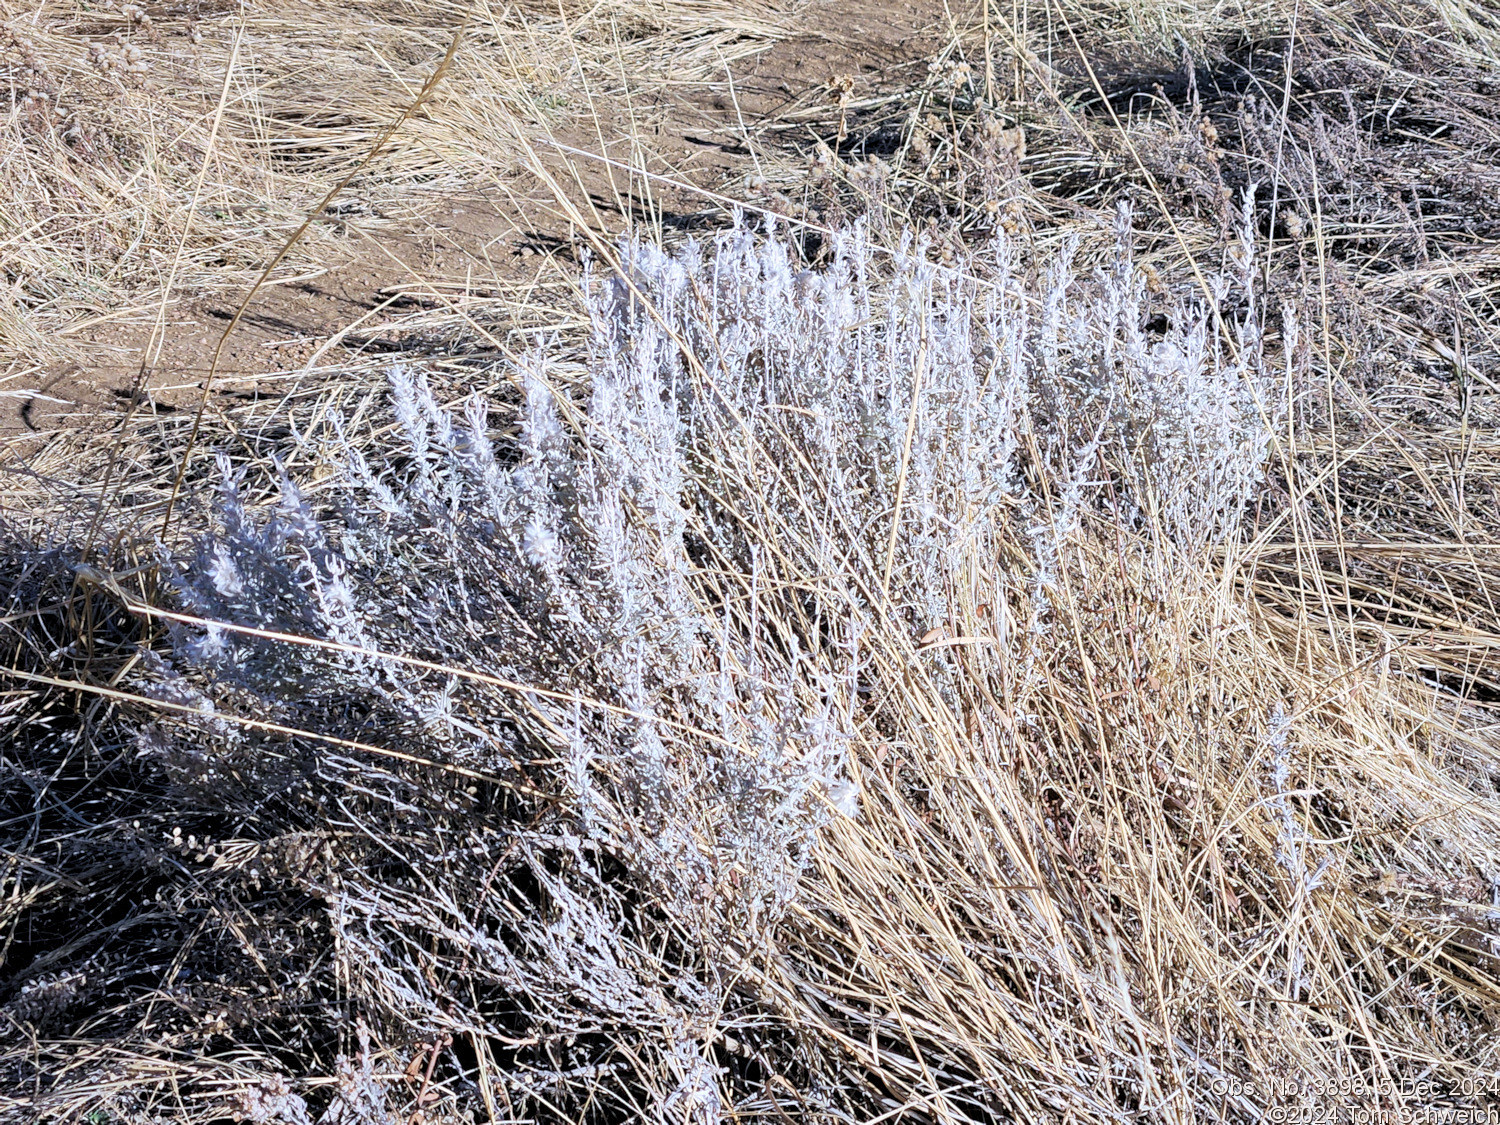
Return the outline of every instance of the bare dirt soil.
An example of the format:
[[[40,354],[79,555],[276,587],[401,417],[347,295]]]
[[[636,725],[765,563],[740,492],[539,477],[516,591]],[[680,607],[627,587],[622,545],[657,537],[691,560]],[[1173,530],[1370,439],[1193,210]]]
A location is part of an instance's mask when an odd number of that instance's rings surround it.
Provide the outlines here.
[[[942,3],[864,3],[818,0],[788,18],[785,37],[750,58],[727,66],[724,81],[686,88],[645,105],[595,109],[590,127],[559,132],[557,142],[596,158],[559,153],[557,172],[578,191],[581,205],[612,235],[655,210],[664,226],[688,229],[724,218],[718,192],[743,196],[743,180],[757,171],[759,154],[811,148],[813,131],[795,126],[797,112],[828,105],[841,89],[847,99],[868,98],[920,84],[928,60],[953,24]],[[345,363],[432,345],[419,326],[424,314],[485,305],[512,309],[518,296],[565,286],[576,238],[542,192],[518,183],[480,185],[411,216],[354,231],[343,241],[337,261],[261,287],[227,340],[213,378],[213,394],[237,398],[279,392],[312,366]],[[137,408],[161,413],[196,408],[217,347],[243,296],[179,293],[167,307],[152,363],[158,307],[133,307],[80,331],[74,339],[85,359],[51,366],[0,398],[0,438],[23,450],[60,427],[108,425],[108,416],[137,398]],[[650,147],[645,161],[660,177],[649,200],[631,194],[626,175],[597,155],[625,163],[640,140]]]

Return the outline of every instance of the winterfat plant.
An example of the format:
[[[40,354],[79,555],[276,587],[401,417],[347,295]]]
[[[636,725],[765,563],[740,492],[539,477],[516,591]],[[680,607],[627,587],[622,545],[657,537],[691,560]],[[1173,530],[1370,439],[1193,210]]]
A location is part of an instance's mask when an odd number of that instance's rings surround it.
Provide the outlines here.
[[[243,474],[224,457],[212,520],[174,579],[180,604],[206,624],[179,628],[172,668],[147,669],[140,686],[160,694],[186,676],[207,685],[192,738],[223,743],[226,710],[459,767],[488,782],[436,797],[391,766],[320,749],[307,768],[341,788],[336,821],[372,838],[371,822],[396,824],[376,862],[347,863],[321,883],[337,959],[367,1011],[413,1028],[518,1042],[506,1064],[516,1096],[583,1097],[588,1082],[622,1082],[614,1096],[658,1121],[720,1122],[738,1097],[715,1060],[716,1043],[760,1010],[745,988],[806,878],[819,835],[834,819],[864,815],[848,761],[872,694],[862,645],[947,620],[957,589],[1006,558],[1002,540],[1030,543],[1029,559],[999,567],[1001,584],[1044,602],[1076,534],[1107,499],[1165,550],[1192,553],[1234,534],[1267,457],[1271,399],[1253,304],[1232,327],[1218,319],[1236,280],[1214,280],[1213,300],[1151,296],[1130,260],[1127,213],[1113,263],[1086,275],[1068,246],[1034,280],[1003,239],[960,264],[944,264],[912,236],[884,254],[859,226],[838,235],[827,267],[804,269],[776,227],[735,226],[677,250],[626,239],[608,276],[590,279],[583,388],[557,377],[563,344],[543,345],[507,371],[519,393],[512,438],[495,437],[495,406],[473,396],[445,405],[421,370],[394,367],[388,397],[399,441],[360,442],[346,418],[326,421],[324,473],[315,490],[277,469],[278,503],[262,511],[245,501]],[[628,1081],[600,1062],[600,1043],[628,1045]],[[307,636],[319,647],[293,646],[234,627]],[[932,668],[939,694],[959,691],[954,665]],[[1002,639],[1020,662],[1036,637],[1005,631]],[[474,984],[462,1001],[437,982],[455,974]],[[1165,305],[1165,332],[1144,327]]]

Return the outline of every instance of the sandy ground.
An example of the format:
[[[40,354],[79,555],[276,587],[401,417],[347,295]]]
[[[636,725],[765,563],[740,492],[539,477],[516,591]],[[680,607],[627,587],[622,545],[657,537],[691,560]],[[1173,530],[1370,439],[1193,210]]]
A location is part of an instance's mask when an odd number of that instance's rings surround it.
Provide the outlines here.
[[[241,397],[278,392],[312,365],[324,367],[398,352],[428,350],[435,344],[421,324],[460,307],[489,315],[565,286],[574,261],[567,226],[550,213],[536,189],[519,183],[473,187],[415,216],[354,233],[341,242],[338,261],[259,290],[226,345],[213,383],[213,395]],[[941,3],[867,5],[850,0],[820,0],[802,8],[788,21],[787,36],[760,53],[728,68],[727,80],[634,108],[636,124],[646,123],[652,163],[666,178],[693,187],[741,194],[759,159],[776,158],[814,141],[811,129],[795,127],[797,111],[830,102],[832,85],[846,78],[856,99],[918,83],[950,24]],[[129,403],[135,386],[141,386],[140,410],[163,412],[197,408],[216,344],[244,296],[206,298],[184,294],[169,305],[158,360],[143,372],[157,308],[126,310],[74,337],[83,360],[50,369],[0,398],[0,438],[19,449],[62,427],[97,424]],[[557,169],[583,190],[607,230],[625,226],[613,171],[604,162],[576,159],[566,172],[560,155]],[[653,201],[670,224],[690,228],[723,215],[694,190],[663,186]],[[628,123],[624,115],[557,139],[579,149],[624,148]]]

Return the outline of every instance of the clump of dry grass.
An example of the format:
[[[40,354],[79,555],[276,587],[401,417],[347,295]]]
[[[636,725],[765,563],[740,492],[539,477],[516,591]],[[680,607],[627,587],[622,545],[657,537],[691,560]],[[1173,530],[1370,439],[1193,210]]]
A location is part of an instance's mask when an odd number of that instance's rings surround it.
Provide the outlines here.
[[[705,248],[604,241],[545,153],[565,127],[513,86],[465,113],[505,127],[597,255],[577,322],[484,374],[428,363],[225,411],[185,479],[204,493],[159,540],[189,421],[127,426],[106,498],[89,444],[45,453],[8,514],[6,755],[6,1115],[283,1121],[490,1120],[1258,1120],[1272,1107],[1379,1111],[1492,1104],[1472,1078],[1496,1070],[1500,866],[1494,700],[1487,352],[1472,327],[1487,298],[1486,181],[1458,183],[1449,140],[1389,123],[1417,104],[1482,158],[1492,115],[1486,17],[1445,5],[1451,35],[1418,57],[1399,31],[1438,9],[1321,7],[1197,15],[1132,7],[986,13],[938,58],[928,87],[880,106],[834,100],[810,172],[768,165],[761,201],[795,220],[789,234],[730,231]]]

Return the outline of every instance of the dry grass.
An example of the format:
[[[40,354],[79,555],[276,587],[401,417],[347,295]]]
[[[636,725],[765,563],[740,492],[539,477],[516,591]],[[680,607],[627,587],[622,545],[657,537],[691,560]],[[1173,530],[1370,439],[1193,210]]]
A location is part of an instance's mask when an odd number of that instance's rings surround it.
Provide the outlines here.
[[[1251,220],[1274,398],[1267,478],[1235,535],[1183,545],[1163,523],[1173,488],[1138,446],[1089,447],[1071,380],[1037,390],[1037,417],[1019,426],[1021,491],[932,570],[937,549],[898,539],[912,437],[859,529],[842,522],[792,436],[820,404],[791,397],[697,445],[683,511],[696,540],[690,589],[736,639],[736,683],[779,681],[800,715],[829,708],[838,669],[796,661],[834,603],[863,622],[848,703],[846,772],[858,815],[832,815],[830,787],[795,897],[765,916],[709,915],[765,873],[717,866],[698,913],[678,913],[644,827],[592,867],[545,851],[545,833],[584,821],[563,733],[588,727],[612,801],[639,781],[611,723],[639,706],[584,654],[550,652],[546,621],[565,634],[557,596],[509,587],[517,637],[533,626],[534,664],[488,663],[394,617],[370,634],[417,687],[449,676],[464,720],[516,756],[507,766],[359,698],[260,697],[192,671],[239,742],[156,689],[147,650],[181,661],[182,639],[152,613],[183,609],[162,567],[210,526],[205,505],[155,543],[192,417],[132,419],[117,450],[80,432],[29,459],[5,507],[4,852],[0,869],[6,1119],[327,1120],[1253,1121],[1299,1096],[1267,1093],[1270,1080],[1345,1082],[1323,1105],[1382,1109],[1497,1105],[1473,1080],[1500,1068],[1500,744],[1496,744],[1500,350],[1492,327],[1500,254],[1500,27],[1477,5],[1389,3],[1000,5],[957,13],[924,87],[855,93],[852,82],[759,127],[761,169],[745,203],[784,215],[808,268],[826,267],[836,231],[862,214],[890,252],[908,228],[927,232],[933,258],[990,282],[977,248],[1003,233],[1039,307],[1056,247],[1076,237],[1082,263],[1111,268],[1119,200],[1133,201],[1147,344],[1162,341],[1207,290],[1225,354],[1245,346],[1246,293],[1212,288],[1239,268],[1241,192],[1258,184]],[[14,100],[1,142],[0,184],[15,199],[0,240],[12,296],[0,322],[14,374],[69,352],[69,334],[114,310],[243,285],[426,80],[465,9],[395,3],[286,12],[127,15],[50,3],[5,54],[48,99]],[[779,13],[619,5],[564,12],[474,8],[466,47],[436,97],[353,184],[338,226],[316,226],[284,268],[293,274],[463,185],[542,203],[610,275],[621,251],[603,235],[601,162],[561,156],[557,144],[605,150],[621,163],[618,210],[659,184],[638,105],[784,33]],[[419,323],[490,358],[415,356],[446,406],[485,392],[496,449],[525,463],[524,340],[544,340],[546,377],[574,449],[608,450],[591,428],[586,321],[571,274],[549,293],[435,301]],[[270,508],[281,469],[332,512],[341,435],[403,482],[418,454],[386,403],[383,363],[307,371],[282,399],[215,405],[203,441],[250,471],[246,508]],[[670,1000],[648,1018],[589,1006],[587,973],[568,986],[494,968],[495,945],[524,946],[518,912],[563,920],[587,869],[635,972]],[[689,692],[654,694],[696,847],[720,859],[733,819],[692,788],[721,751]],[[90,70],[76,48],[118,32],[154,63],[144,77]],[[348,638],[284,627],[317,643],[292,650],[313,676],[354,658]],[[189,747],[163,765],[139,748],[153,721]],[[684,370],[711,384],[715,353],[695,338]],[[202,750],[236,776],[221,789],[196,778]],[[1073,512],[1045,558],[1038,525]],[[203,454],[187,463],[189,493],[213,479]],[[1075,511],[1060,500],[1084,475],[1098,483]]]
[[[1399,643],[1428,674],[1459,690],[1492,689],[1486,638],[1493,620],[1491,540],[1496,524],[1496,465],[1485,433],[1494,426],[1500,357],[1493,326],[1500,246],[1500,94],[1493,80],[1500,32],[1486,9],[1465,5],[1358,5],[1012,7],[969,21],[923,89],[805,114],[831,143],[845,120],[847,159],[783,180],[781,211],[824,213],[871,205],[895,227],[921,223],[956,246],[1000,228],[1042,247],[1079,234],[1097,249],[1109,246],[1114,200],[1130,197],[1151,232],[1139,250],[1157,285],[1195,284],[1234,253],[1239,193],[1255,183],[1265,304],[1299,310],[1304,348],[1319,375],[1291,412],[1278,458],[1282,479],[1267,493],[1247,581],[1264,604],[1320,622],[1347,658]]]
[[[69,2],[12,3],[0,10],[0,61],[9,91],[0,128],[0,187],[7,201],[0,237],[7,289],[0,302],[0,357],[12,375],[82,355],[71,343],[79,332],[194,294],[241,290],[323,194],[362,159],[383,130],[408,108],[467,18],[466,48],[437,91],[313,228],[273,281],[309,276],[350,255],[350,232],[370,232],[431,212],[458,189],[492,188],[518,170],[508,137],[594,129],[595,107],[621,97],[624,74],[639,98],[667,85],[695,82],[770,40],[776,24],[752,5],[730,13],[715,4],[679,4],[664,8],[605,4],[570,10],[402,0],[372,4],[87,5]]]

